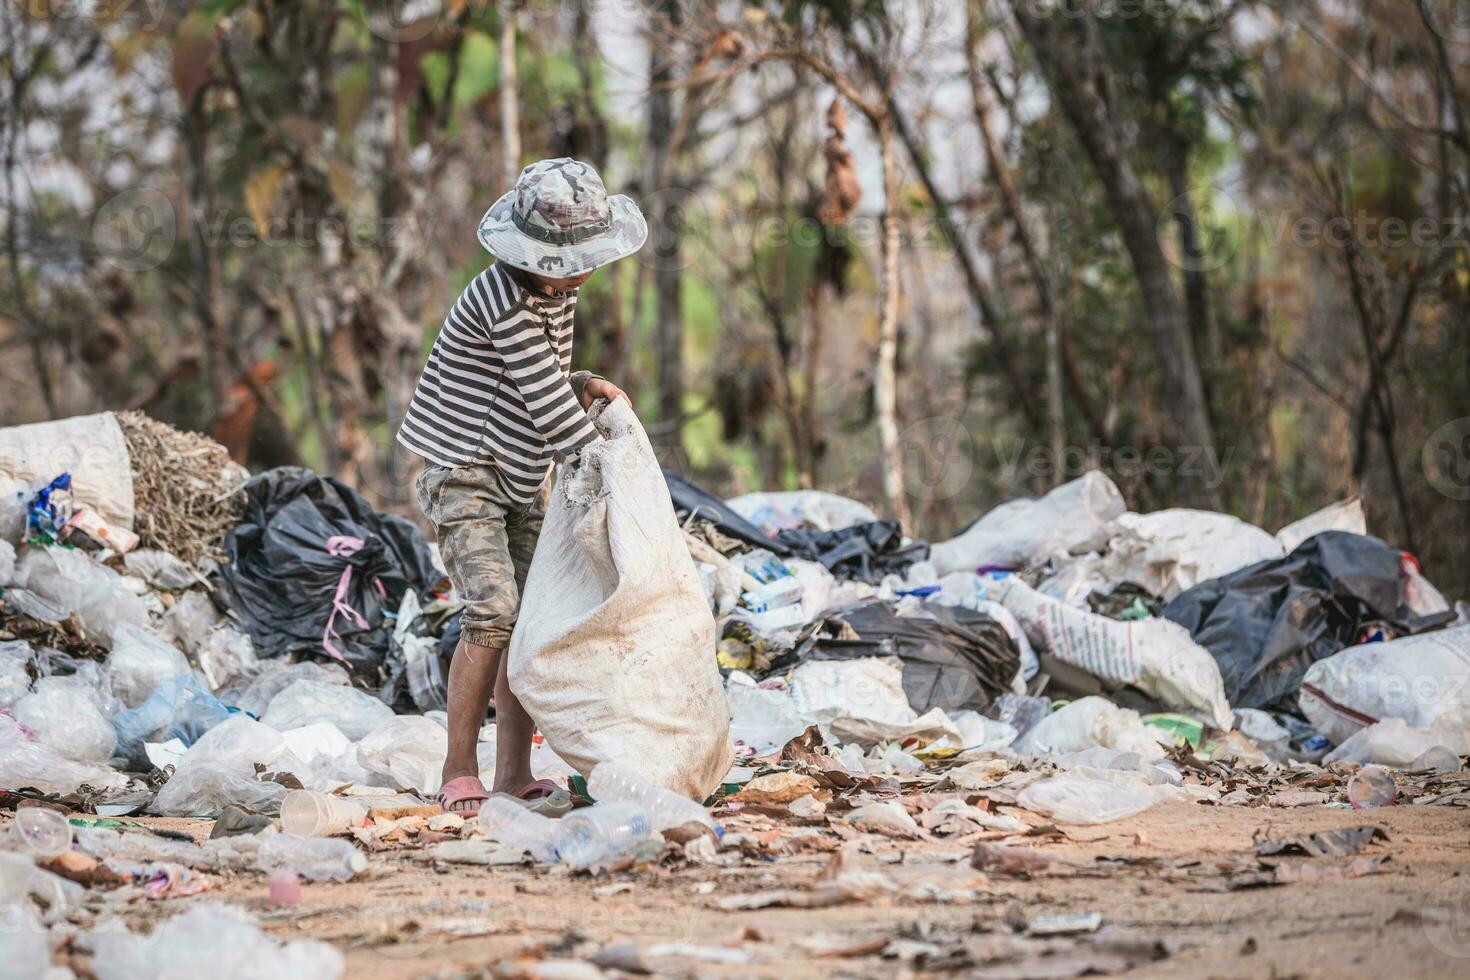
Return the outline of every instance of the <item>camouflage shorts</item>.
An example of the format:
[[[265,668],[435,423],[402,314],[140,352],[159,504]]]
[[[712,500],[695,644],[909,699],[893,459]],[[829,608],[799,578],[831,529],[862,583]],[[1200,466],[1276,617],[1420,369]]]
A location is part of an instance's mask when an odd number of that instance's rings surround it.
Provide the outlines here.
[[[493,466],[473,465],[453,468],[426,463],[416,482],[417,497],[423,511],[435,529],[443,562],[457,591],[467,604],[462,623],[465,641],[499,649],[507,645],[516,620],[520,597],[545,515],[544,492],[528,504],[512,504],[501,489]]]

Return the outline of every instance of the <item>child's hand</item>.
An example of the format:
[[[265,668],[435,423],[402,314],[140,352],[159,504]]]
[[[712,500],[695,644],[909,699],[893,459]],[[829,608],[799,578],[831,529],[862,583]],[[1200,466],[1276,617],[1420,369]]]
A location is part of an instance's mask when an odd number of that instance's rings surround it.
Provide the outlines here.
[[[583,388],[582,397],[583,409],[589,408],[596,399],[603,398],[612,401],[618,398],[623,398],[630,401],[624,391],[612,383],[600,377],[593,377],[588,380]]]

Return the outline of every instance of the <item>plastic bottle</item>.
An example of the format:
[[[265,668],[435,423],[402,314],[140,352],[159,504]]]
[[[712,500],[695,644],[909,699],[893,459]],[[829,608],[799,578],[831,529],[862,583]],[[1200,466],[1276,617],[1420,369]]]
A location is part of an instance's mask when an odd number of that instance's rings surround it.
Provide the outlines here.
[[[574,811],[561,819],[554,835],[552,846],[558,858],[575,867],[584,867],[625,852],[652,833],[650,818],[637,804],[621,802],[598,805]]]
[[[281,827],[284,833],[300,838],[323,837],[341,833],[364,822],[368,809],[359,803],[328,794],[307,790],[294,790],[287,793],[282,803],[280,814]]]
[[[529,852],[537,861],[548,862],[556,859],[552,844],[557,822],[541,814],[533,812],[513,800],[493,796],[481,805],[478,818],[480,829],[488,838]]]
[[[685,797],[651,783],[630,769],[611,762],[601,762],[593,770],[587,780],[588,792],[594,799],[606,803],[631,803],[640,806],[649,817],[654,832],[697,821],[715,830],[715,824],[704,807]]]
[[[284,867],[292,868],[303,877],[315,881],[330,879],[346,881],[367,868],[367,858],[348,841],[334,838],[299,838],[284,834],[274,834],[262,840],[259,850],[259,864],[262,870],[273,870]]]
[[[56,811],[36,806],[19,808],[15,813],[14,828],[22,849],[35,856],[48,859],[61,855],[70,849],[72,841],[72,829],[66,817]]]

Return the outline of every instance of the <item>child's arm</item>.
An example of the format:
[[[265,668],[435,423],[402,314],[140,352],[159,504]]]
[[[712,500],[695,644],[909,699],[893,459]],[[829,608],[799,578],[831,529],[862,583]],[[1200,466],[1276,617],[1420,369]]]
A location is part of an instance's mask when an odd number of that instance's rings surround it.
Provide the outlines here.
[[[524,307],[489,328],[490,339],[504,362],[508,378],[521,394],[536,430],[549,448],[564,455],[574,453],[600,437],[582,407],[578,395],[562,370],[542,323]]]

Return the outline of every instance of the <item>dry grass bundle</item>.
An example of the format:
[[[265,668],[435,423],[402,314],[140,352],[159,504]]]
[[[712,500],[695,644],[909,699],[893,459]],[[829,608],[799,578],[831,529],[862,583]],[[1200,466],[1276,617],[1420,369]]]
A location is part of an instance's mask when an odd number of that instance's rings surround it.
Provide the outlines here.
[[[239,490],[250,474],[232,460],[224,447],[204,435],[178,430],[137,410],[115,413],[128,445],[134,485],[136,531],[143,547],[162,549],[197,567],[205,558],[218,558],[224,535],[237,524],[243,512],[243,497]]]

